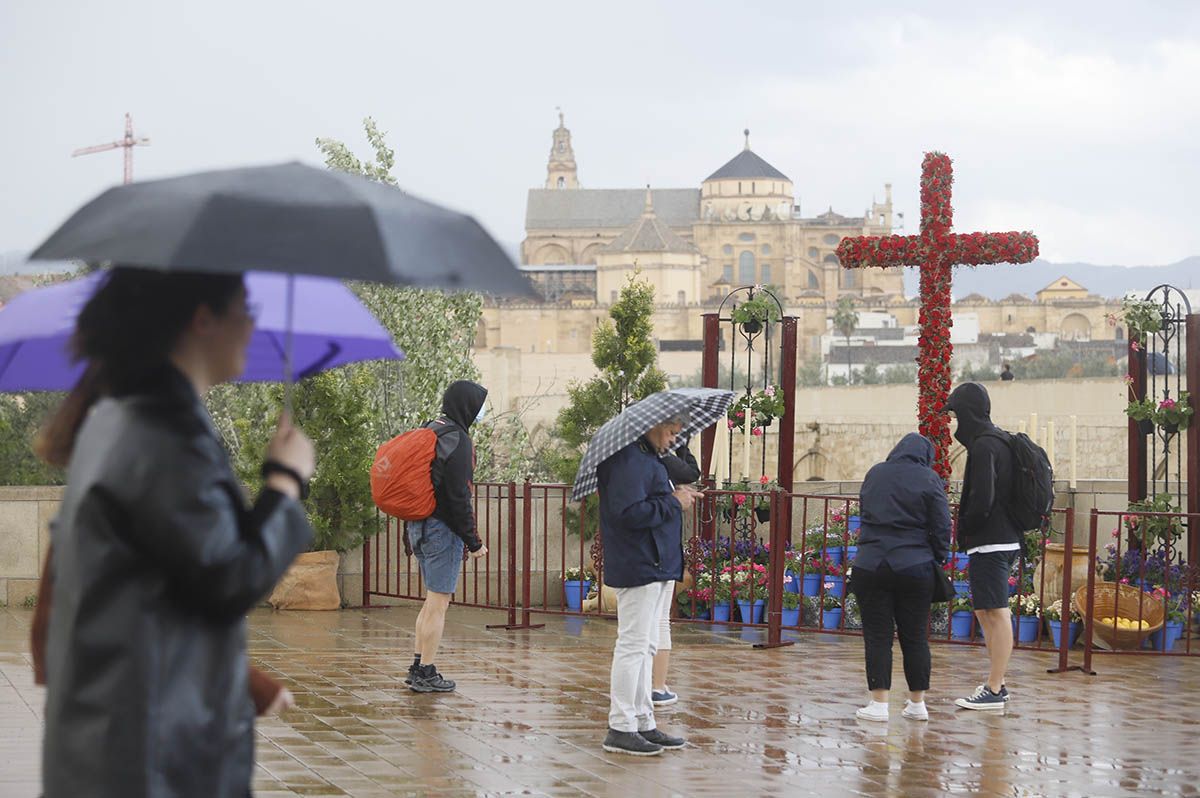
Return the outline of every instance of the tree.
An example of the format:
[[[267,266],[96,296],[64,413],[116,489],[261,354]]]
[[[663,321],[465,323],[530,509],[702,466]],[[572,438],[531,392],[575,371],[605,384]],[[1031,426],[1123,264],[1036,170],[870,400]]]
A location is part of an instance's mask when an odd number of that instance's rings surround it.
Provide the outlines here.
[[[826,385],[825,381],[822,364],[819,359],[809,359],[800,364],[797,373],[797,382],[800,387],[817,387]]]
[[[318,457],[307,506],[318,535],[313,547],[349,550],[375,532],[377,527],[368,474],[377,445],[398,433],[439,415],[443,390],[456,379],[479,379],[471,350],[483,306],[480,294],[446,292],[351,282],[352,289],[389,332],[406,357],[404,361],[354,364],[313,376],[294,387],[293,410],[296,422],[314,439]],[[226,443],[239,476],[252,485],[282,403],[282,385],[226,385],[213,390],[208,397],[209,410]],[[316,140],[328,167],[356,173],[394,186],[396,182],[390,172],[396,160],[383,132],[367,117],[363,125],[375,158],[361,162],[344,143],[324,137]],[[479,451],[477,479],[516,478],[493,469],[494,438],[502,437],[514,453],[529,452],[528,438],[519,420],[500,414],[472,432]],[[509,469],[528,467],[518,456],[511,455],[504,460]]]
[[[653,287],[636,273],[629,277],[609,312],[610,318],[597,327],[592,340],[592,360],[600,373],[584,383],[573,382],[568,387],[568,404],[558,413],[554,433],[558,443],[552,454],[551,471],[561,482],[573,483],[585,447],[600,426],[633,402],[667,387],[666,376],[657,365],[657,354],[652,338]],[[595,530],[594,521],[585,525],[587,530]]]
[[[858,322],[858,315],[855,311],[852,297],[847,295],[839,298],[833,320],[834,328],[845,337],[847,353],[847,382],[853,382],[852,353],[850,346],[850,337],[856,329]]]

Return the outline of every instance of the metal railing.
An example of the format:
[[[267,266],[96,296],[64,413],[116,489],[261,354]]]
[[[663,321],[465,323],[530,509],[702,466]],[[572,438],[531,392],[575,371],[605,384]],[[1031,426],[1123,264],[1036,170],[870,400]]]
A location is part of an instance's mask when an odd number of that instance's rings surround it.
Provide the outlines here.
[[[1200,619],[1197,571],[1184,560],[1186,533],[1200,517],[1181,513],[1090,512],[1088,534],[1077,534],[1075,509],[1055,509],[1045,533],[1031,533],[1010,579],[1015,648],[1057,653],[1056,673],[1069,669],[1070,653],[1082,650],[1082,669],[1090,671],[1094,652],[1110,649],[1126,654],[1197,655],[1200,651],[1191,641],[1192,624]],[[685,513],[683,535],[685,578],[677,587],[676,622],[708,625],[737,623],[766,629],[765,647],[786,644],[782,632],[861,635],[861,616],[849,586],[857,536],[856,497],[794,493],[708,490],[695,509]],[[613,616],[608,602],[582,600],[603,583],[603,550],[592,506],[569,502],[570,485],[511,483],[477,483],[474,504],[478,531],[489,552],[483,559],[465,560],[454,603],[506,611],[508,628],[530,628],[533,613]],[[404,522],[380,515],[380,530],[363,548],[363,605],[370,606],[374,598],[421,599],[425,594],[416,559],[404,551]],[[934,605],[927,630],[931,642],[980,646],[983,636],[969,604],[968,558],[953,548],[948,567],[960,584],[956,603]],[[1128,635],[1097,633],[1097,596],[1115,591],[1119,617],[1163,627],[1142,629],[1149,649]],[[1098,543],[1098,524],[1111,522],[1126,532],[1110,542]],[[1053,606],[1062,619],[1049,624],[1044,613]]]

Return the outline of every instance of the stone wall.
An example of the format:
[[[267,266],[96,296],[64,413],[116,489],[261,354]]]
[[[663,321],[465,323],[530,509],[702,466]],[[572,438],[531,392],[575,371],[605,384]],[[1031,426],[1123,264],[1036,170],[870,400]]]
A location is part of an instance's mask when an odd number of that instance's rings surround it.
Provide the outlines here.
[[[0,487],[0,604],[15,606],[32,603],[36,596],[41,569],[49,544],[49,523],[57,513],[62,495],[62,487]]]

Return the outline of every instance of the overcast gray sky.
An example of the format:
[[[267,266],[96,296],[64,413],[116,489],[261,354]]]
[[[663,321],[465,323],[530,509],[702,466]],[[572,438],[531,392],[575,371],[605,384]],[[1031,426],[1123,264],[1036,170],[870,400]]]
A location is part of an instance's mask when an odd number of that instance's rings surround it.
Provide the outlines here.
[[[374,115],[398,153],[397,178],[411,192],[475,214],[498,239],[511,244],[521,240],[526,189],[542,185],[557,105],[564,107],[584,187],[694,187],[742,147],[741,128],[751,127],[753,149],[792,178],[804,212],[858,213],[892,181],[897,206],[915,227],[921,152],[941,148],[956,160],[956,229],[1033,229],[1050,260],[1132,265],[1169,263],[1200,252],[1200,163],[1196,145],[1200,121],[1200,3],[1098,2],[1001,4],[948,3],[824,2],[449,2],[222,0],[188,3],[153,0],[0,0],[0,251],[31,249],[74,208],[122,176],[118,151],[70,159],[72,149],[119,138],[126,110],[153,144],[135,151],[135,178],[144,179],[203,169],[295,159],[318,163],[314,137],[337,136],[364,153],[360,118]]]

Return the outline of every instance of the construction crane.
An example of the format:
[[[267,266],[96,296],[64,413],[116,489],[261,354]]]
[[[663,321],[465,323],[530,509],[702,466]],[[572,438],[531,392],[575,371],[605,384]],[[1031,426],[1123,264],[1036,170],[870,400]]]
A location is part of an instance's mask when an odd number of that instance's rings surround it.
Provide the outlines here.
[[[124,149],[124,184],[132,183],[133,175],[132,149],[136,146],[150,145],[150,139],[146,137],[134,138],[131,115],[126,112],[125,117],[125,133],[123,139],[109,143],[77,149],[72,153],[72,157],[118,149]]]

